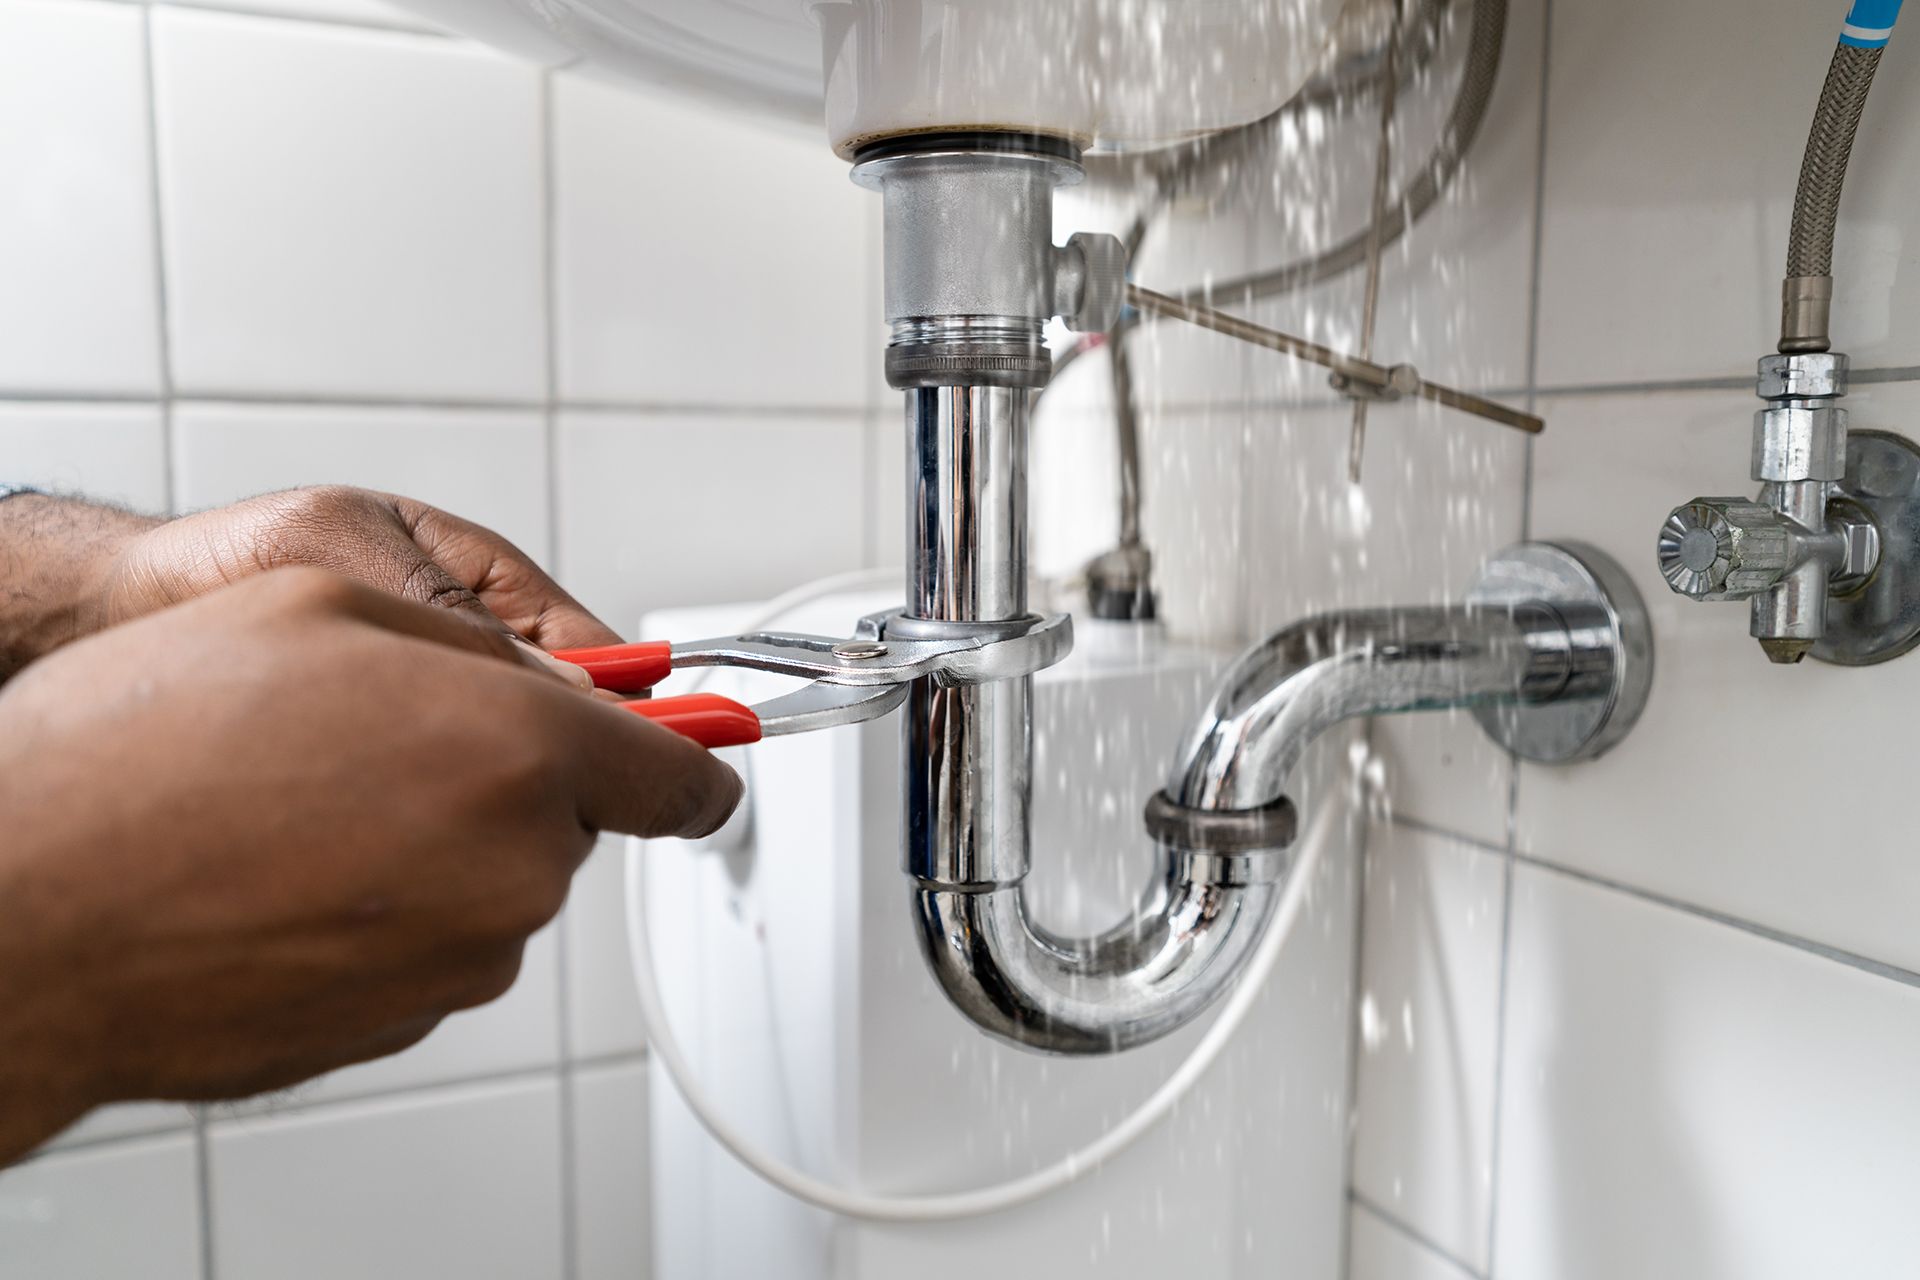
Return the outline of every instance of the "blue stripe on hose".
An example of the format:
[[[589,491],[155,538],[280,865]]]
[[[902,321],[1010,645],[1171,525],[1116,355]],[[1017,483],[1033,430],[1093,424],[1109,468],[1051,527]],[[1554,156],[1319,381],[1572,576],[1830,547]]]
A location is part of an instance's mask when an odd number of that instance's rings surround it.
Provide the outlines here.
[[[1864,48],[1877,48],[1887,44],[1901,9],[1902,0],[1853,0],[1840,36],[1840,44]]]

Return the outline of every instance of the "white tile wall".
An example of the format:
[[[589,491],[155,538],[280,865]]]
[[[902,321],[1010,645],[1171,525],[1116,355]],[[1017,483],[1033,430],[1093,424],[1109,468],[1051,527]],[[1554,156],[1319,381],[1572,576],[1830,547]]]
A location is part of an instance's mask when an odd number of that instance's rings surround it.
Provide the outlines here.
[[[1179,634],[1203,641],[1236,642],[1246,631],[1243,573],[1250,552],[1246,508],[1247,419],[1237,408],[1145,412],[1141,414],[1142,535],[1153,552],[1160,617]],[[1102,504],[1094,552],[1113,546],[1117,533],[1117,504],[1110,498]],[[1112,429],[1103,421],[1094,434],[1110,458],[1114,447]],[[1082,483],[1078,475],[1062,477],[1069,484]],[[1206,502],[1192,501],[1195,494],[1211,495]]]
[[[1920,969],[1920,938],[1912,926],[1920,895],[1920,866],[1910,828],[1908,751],[1914,708],[1920,704],[1920,662],[1904,660],[1862,671],[1807,662],[1787,669],[1769,664],[1749,637],[1743,605],[1695,603],[1670,593],[1656,570],[1650,548],[1669,508],[1699,493],[1744,492],[1752,396],[1731,390],[1636,396],[1555,397],[1547,402],[1555,426],[1536,454],[1536,522],[1547,532],[1585,538],[1610,551],[1627,567],[1651,609],[1657,645],[1653,692],[1641,727],[1613,755],[1577,770],[1524,767],[1519,787],[1518,836],[1521,847],[1547,858],[1911,969]],[[1848,398],[1855,427],[1910,430],[1920,407],[1920,384],[1867,385]]]
[[[209,1164],[215,1270],[222,1276],[307,1280],[461,1277],[467,1280],[522,1280],[559,1274],[563,1252],[559,1085],[549,1078],[530,1082],[466,1088],[334,1108],[293,1117],[222,1120],[211,1126]]]
[[[195,510],[302,484],[342,483],[404,494],[442,507],[496,530],[540,562],[550,559],[545,420],[537,411],[428,409],[402,407],[284,406],[185,403],[175,409],[173,427],[177,501],[181,510]]]
[[[154,11],[160,174],[174,384],[183,393],[335,396],[398,399],[536,400],[545,394],[540,83],[537,72],[457,42],[413,35],[316,26],[168,8]]]
[[[644,1272],[651,1248],[648,1152],[648,1069],[643,1061],[583,1069],[574,1076],[572,1157],[574,1161],[576,1273],[580,1280],[629,1280]]]
[[[1076,578],[1091,558],[1115,546],[1118,530],[1118,466],[1115,429],[1108,405],[1109,369],[1103,357],[1093,357],[1071,368],[1037,403],[1030,430],[1029,473],[1032,498],[1029,507],[1029,558],[1034,575],[1056,581]],[[885,502],[889,521],[904,514],[905,498],[902,483],[906,437],[898,413],[883,419],[883,429],[889,428],[886,470],[877,478],[877,502]],[[1211,455],[1227,449],[1243,454],[1239,441],[1215,423]],[[1232,513],[1224,527],[1235,532],[1241,506],[1236,483],[1223,505]],[[904,560],[904,520],[894,538],[896,560]],[[1155,485],[1143,484],[1144,510],[1154,510]],[[1082,400],[1082,392],[1091,386],[1098,404],[1091,408]]]
[[[0,0],[0,163],[26,198],[0,199],[0,478],[124,502],[142,510],[197,509],[280,487],[338,481],[404,492],[486,523],[550,562],[564,545],[567,573],[623,627],[646,610],[690,599],[763,596],[812,576],[899,554],[899,445],[893,395],[876,398],[876,227],[872,201],[821,145],[745,123],[572,84],[548,92],[541,71],[440,36],[375,0]],[[618,915],[617,858],[597,858],[575,895],[601,896],[597,937],[582,923],[562,965],[558,929],[532,943],[516,989],[497,1004],[455,1018],[402,1056],[211,1114],[207,1158],[198,1155],[191,1112],[169,1105],[112,1107],[62,1133],[39,1157],[0,1176],[0,1276],[645,1275],[648,1264],[645,1085]],[[577,414],[557,399],[550,349],[570,373],[560,397],[623,402],[626,414]]]
[[[1472,1280],[1473,1272],[1418,1242],[1404,1230],[1360,1205],[1351,1210],[1348,1264],[1348,1280]]]
[[[1539,101],[1546,6],[1536,1],[1510,5],[1496,90],[1480,135],[1442,201],[1383,255],[1382,293],[1373,353],[1384,363],[1410,362],[1428,376],[1476,390],[1520,388],[1526,383],[1534,196],[1539,140]],[[1341,116],[1320,113],[1277,135],[1267,183],[1257,185],[1255,256],[1263,268],[1307,258],[1342,242],[1366,224],[1379,120],[1370,109]],[[1459,6],[1445,25],[1438,74],[1416,78],[1397,121],[1394,139],[1396,181],[1403,181],[1423,164],[1457,86],[1467,37],[1466,6]],[[1263,323],[1352,350],[1361,329],[1364,276],[1357,272],[1256,305],[1252,313]],[[1254,352],[1250,376],[1255,396],[1326,396],[1325,372],[1271,353]]]
[[[0,5],[0,172],[6,175],[6,195],[0,207],[0,393],[156,394],[161,384],[153,210],[143,46],[143,13],[137,6],[64,0],[5,0]]]
[[[43,1156],[0,1173],[0,1276],[7,1280],[46,1280],[50,1277],[150,1277],[154,1280],[199,1280],[203,1277],[193,1137],[177,1136]]]
[[[875,390],[879,342],[877,282],[868,277],[879,201],[850,182],[845,165],[814,137],[776,132],[697,103],[604,86],[563,74],[555,81],[557,328],[560,392],[569,400],[682,405],[719,402],[758,407],[864,408]]]
[[[79,1147],[132,1137],[183,1131],[193,1128],[195,1118],[192,1109],[185,1105],[169,1103],[126,1103],[112,1105],[95,1110],[47,1143],[45,1150]]]
[[[1252,373],[1269,356],[1208,331],[1175,322],[1144,325],[1127,340],[1136,377],[1135,400],[1142,413],[1233,405],[1259,392]],[[1248,209],[1244,198],[1206,203],[1195,201],[1175,203],[1163,224],[1151,228],[1130,276],[1147,287],[1171,292],[1206,283],[1254,264],[1257,211]],[[1061,231],[1095,228],[1122,232],[1131,217],[1114,218],[1110,215],[1059,226]],[[1101,356],[1096,380],[1103,383],[1109,378],[1107,361]]]
[[[603,836],[575,877],[566,912],[565,939],[568,970],[566,1022],[570,1053],[579,1060],[639,1052],[646,1046],[628,957],[625,906],[625,836]]]
[[[177,3],[184,7],[220,9],[371,27],[391,27],[415,31],[434,31],[433,26],[410,11],[375,0],[153,0],[154,3]]]
[[[1517,0],[1509,5],[1501,66],[1483,127],[1446,196],[1399,242],[1384,280],[1401,284],[1385,312],[1375,350],[1383,360],[1408,359],[1426,374],[1473,390],[1516,389],[1527,383],[1536,184],[1541,136],[1540,102],[1549,5],[1541,0]],[[1403,156],[1424,155],[1428,139],[1437,135],[1444,102],[1448,105],[1459,80],[1450,74],[1416,89],[1416,101],[1428,104],[1414,115],[1399,146]],[[1462,58],[1467,34],[1466,9],[1455,6],[1446,27],[1448,58]],[[1500,430],[1480,423],[1471,430]]]
[[[0,472],[6,482],[31,485],[55,493],[73,493],[122,504],[141,512],[162,513],[168,506],[164,417],[158,405],[43,403],[0,404]]]
[[[558,422],[557,484],[561,577],[589,607],[624,633],[648,609],[760,599],[819,576],[860,568],[867,536],[867,484],[863,458],[867,434],[863,415],[769,416],[679,412],[654,415],[570,410]]]
[[[1909,1068],[1920,1050],[1920,992],[1747,934],[1528,867],[1516,871],[1501,1159],[1503,1192],[1495,1269],[1497,1276],[1666,1280],[1793,1280],[1813,1276],[1910,1277],[1920,1250],[1920,1221],[1911,1210],[1920,1189],[1920,1103]]]
[[[1373,722],[1370,742],[1381,801],[1387,813],[1409,817],[1493,845],[1504,846],[1509,838],[1513,769],[1510,755],[1481,729],[1470,710],[1450,710],[1384,717]]]
[[[907,493],[904,482],[907,444],[903,410],[897,394],[886,394],[868,426],[869,442],[867,453],[868,493],[864,560],[869,566],[905,565]]]
[[[1792,0],[1671,6],[1655,0],[1555,5],[1541,289],[1540,378],[1546,386],[1746,374],[1777,337],[1779,290],[1796,173],[1842,11]],[[1909,285],[1920,250],[1909,215],[1919,143],[1907,127],[1919,91],[1895,49],[1872,93],[1847,178],[1836,244],[1834,330],[1859,367],[1920,363],[1920,296]],[[1643,38],[1649,23],[1659,26],[1659,39]]]
[[[1363,911],[1352,1178],[1354,1190],[1457,1258],[1484,1269],[1492,1191],[1494,1068],[1499,1035],[1498,996],[1506,881],[1506,860],[1460,842],[1399,826],[1375,826],[1368,841]]]
[[[1403,1061],[1396,1080],[1373,1054],[1361,1060],[1352,1277],[1741,1277],[1906,1274],[1915,1251],[1904,1203],[1920,1190],[1914,1111],[1897,1071],[1920,1031],[1910,919],[1919,896],[1902,809],[1915,676],[1901,663],[1871,670],[1769,667],[1747,636],[1743,610],[1676,599],[1652,569],[1652,537],[1669,507],[1697,493],[1744,492],[1751,399],[1745,390],[1633,391],[1662,379],[1744,378],[1771,341],[1794,174],[1839,13],[1791,5],[1658,7],[1577,1],[1552,6],[1538,337],[1541,384],[1621,389],[1544,398],[1548,430],[1531,452],[1531,527],[1538,536],[1590,539],[1620,559],[1647,598],[1658,642],[1655,687],[1642,725],[1612,756],[1574,769],[1521,768],[1513,817],[1519,850],[1505,952],[1480,937],[1481,902],[1443,904],[1433,924],[1483,961],[1464,998],[1471,1010],[1496,1010],[1499,1052],[1476,1063]],[[1835,336],[1860,367],[1913,364],[1916,309],[1905,214],[1915,190],[1901,121],[1917,83],[1889,59],[1856,150],[1839,234]],[[1491,1193],[1480,1207],[1492,1254],[1462,1246],[1429,1211],[1384,1200],[1370,1165],[1413,1170],[1435,1157],[1428,1101],[1462,1079],[1467,1097],[1494,1099]],[[1504,848],[1500,808],[1470,801],[1431,759],[1405,765],[1378,729],[1396,812]],[[1400,978],[1415,942],[1373,928],[1405,888],[1370,882],[1363,988]],[[1862,385],[1850,400],[1857,426],[1904,430],[1920,401],[1914,382]],[[1419,854],[1428,884],[1458,877],[1460,855],[1428,835],[1397,840],[1396,856]],[[1370,1123],[1382,1103],[1416,1118],[1380,1150]],[[1429,961],[1418,974],[1429,985],[1461,968]],[[1638,38],[1643,23],[1662,23],[1660,39]],[[1451,1205],[1467,1184],[1443,1179]],[[1497,870],[1498,853],[1469,856]]]
[[[1376,357],[1388,363],[1409,361],[1429,376],[1475,390],[1518,388],[1526,384],[1535,188],[1539,142],[1539,104],[1546,5],[1531,2],[1510,4],[1498,79],[1482,130],[1446,195],[1384,256],[1382,307],[1375,343]],[[1458,83],[1467,34],[1466,7],[1455,7],[1446,26],[1442,55],[1446,71],[1417,84],[1396,140],[1396,173],[1409,174],[1424,160]],[[1368,112],[1333,133],[1331,144],[1357,150],[1367,161],[1362,173],[1345,172],[1334,202],[1349,206],[1339,225],[1344,231],[1362,221],[1371,181],[1372,155],[1356,146],[1355,133],[1366,138],[1378,128]],[[1302,305],[1331,307],[1357,324],[1358,276],[1305,294]]]
[[[1518,435],[1420,402],[1375,407],[1369,417],[1366,469],[1358,489],[1346,483],[1350,412],[1345,406],[1298,406],[1250,416],[1250,592],[1257,630],[1270,630],[1324,610],[1457,602],[1488,553],[1517,539],[1525,447]]]

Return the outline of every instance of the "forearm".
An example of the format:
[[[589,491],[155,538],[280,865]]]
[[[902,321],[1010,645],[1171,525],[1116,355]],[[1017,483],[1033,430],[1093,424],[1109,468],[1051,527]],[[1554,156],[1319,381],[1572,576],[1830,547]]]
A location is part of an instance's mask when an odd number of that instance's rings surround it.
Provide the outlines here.
[[[35,850],[48,850],[49,813],[59,807],[45,800],[37,803],[0,781],[0,811],[9,814],[9,843],[0,850],[0,1170],[76,1121],[95,1105],[98,1073],[93,1053],[100,1036],[86,1033],[89,1002],[64,938],[71,918],[60,903],[68,886],[32,872],[45,863],[71,861],[66,855],[34,859]],[[17,746],[21,726],[0,697],[0,759],[7,759],[9,746]]]
[[[0,975],[0,1105],[0,1170],[82,1118],[98,1101],[92,1096],[94,1071],[82,1042],[66,1024],[81,1012],[70,1003],[64,1009],[53,1007],[64,987],[57,975],[46,973],[37,956],[7,954],[18,968]],[[18,953],[19,947],[7,947],[0,952]]]
[[[68,1086],[41,1070],[10,1047],[8,1063],[0,1065],[0,1171],[79,1120],[90,1108]]]
[[[23,493],[0,500],[0,682],[32,660],[101,626],[103,588],[109,566],[128,539],[158,524],[158,520],[82,500]]]

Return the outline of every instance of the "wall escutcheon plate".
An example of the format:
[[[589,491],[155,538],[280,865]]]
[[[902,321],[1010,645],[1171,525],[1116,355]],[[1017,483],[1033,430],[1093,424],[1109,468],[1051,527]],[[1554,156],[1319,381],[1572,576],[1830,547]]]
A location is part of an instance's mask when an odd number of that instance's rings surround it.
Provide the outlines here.
[[[1474,716],[1490,737],[1520,758],[1543,763],[1569,763],[1596,758],[1621,740],[1636,722],[1645,705],[1652,681],[1653,647],[1651,626],[1640,594],[1617,562],[1597,549],[1576,541],[1553,543],[1530,542],[1501,552],[1486,563],[1467,594],[1467,604],[1478,606],[1546,605],[1558,610],[1569,629],[1592,629],[1614,663],[1610,692],[1606,697],[1541,703],[1512,703],[1474,707]]]
[[[1863,587],[1846,596],[1829,599],[1825,635],[1809,650],[1812,657],[1823,662],[1851,666],[1870,665],[1901,656],[1920,644],[1920,447],[1904,437],[1888,432],[1860,430],[1848,434],[1846,476],[1840,487],[1844,496],[1870,513],[1880,529],[1881,551],[1878,567]]]

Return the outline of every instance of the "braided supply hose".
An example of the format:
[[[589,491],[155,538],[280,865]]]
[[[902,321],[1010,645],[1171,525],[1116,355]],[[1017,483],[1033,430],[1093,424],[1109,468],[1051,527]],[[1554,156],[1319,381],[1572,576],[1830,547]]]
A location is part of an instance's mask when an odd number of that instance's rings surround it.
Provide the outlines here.
[[[1359,267],[1397,241],[1443,194],[1472,146],[1486,118],[1502,56],[1509,0],[1471,0],[1470,28],[1461,81],[1443,131],[1420,170],[1385,207],[1380,218],[1324,252],[1225,282],[1189,288],[1174,295],[1184,302],[1227,298],[1246,303],[1320,283]],[[1199,174],[1242,162],[1255,143],[1270,134],[1280,121],[1353,92],[1358,85],[1379,83],[1378,74],[1368,67],[1351,79],[1332,77],[1325,84],[1314,84],[1273,114],[1247,126],[1203,139],[1176,155],[1122,236],[1130,259],[1135,259],[1155,217]],[[1151,317],[1130,307],[1103,341],[1083,341],[1056,356],[1052,373],[1054,380],[1079,357],[1105,345],[1115,357],[1111,373],[1118,440],[1122,460],[1121,543],[1123,562],[1147,572],[1137,532],[1140,526],[1137,407],[1132,376],[1123,351],[1131,333]],[[1413,27],[1428,55],[1439,42],[1438,25],[1448,0],[1422,0]],[[1151,583],[1144,576],[1137,586],[1138,599],[1152,601]],[[1402,60],[1409,77],[1427,60],[1423,56]]]
[[[1390,245],[1437,200],[1450,182],[1484,122],[1500,62],[1509,0],[1471,0],[1470,26],[1462,80],[1443,132],[1420,171],[1390,204],[1382,226],[1382,246]],[[1153,220],[1178,192],[1195,183],[1199,175],[1243,162],[1251,148],[1284,120],[1379,83],[1377,75],[1312,84],[1274,113],[1243,127],[1208,136],[1177,153],[1122,236],[1130,258],[1136,257]],[[1251,302],[1330,279],[1367,262],[1370,229],[1365,229],[1322,253],[1232,280],[1175,292],[1182,301],[1205,301],[1207,296]],[[1429,2],[1422,5],[1414,27],[1425,44],[1439,42],[1436,28],[1446,5]],[[1116,341],[1145,319],[1137,312],[1128,311],[1110,336]],[[1056,361],[1056,374],[1092,346],[1069,347]],[[1403,59],[1408,80],[1419,72],[1426,58]]]
[[[1901,0],[1855,0],[1847,18],[1821,91],[1802,162],[1794,205],[1783,290],[1780,353],[1829,351],[1833,241],[1846,170],[1873,79],[1900,9]]]
[[[1408,46],[1401,74],[1409,85],[1438,49],[1445,11],[1456,0],[1420,0],[1406,19],[1397,17],[1380,51],[1348,59],[1306,84],[1296,95],[1270,114],[1240,127],[1216,132],[1169,149],[1149,184],[1151,188],[1122,237],[1131,260],[1136,257],[1151,226],[1173,200],[1198,183],[1214,181],[1228,173],[1283,124],[1317,108],[1338,107],[1376,89],[1386,44],[1398,38]]]
[[[1485,122],[1501,62],[1508,11],[1508,0],[1473,0],[1462,81],[1441,134],[1418,173],[1386,204],[1378,229],[1380,249],[1388,248],[1434,205],[1451,183]],[[1216,299],[1250,302],[1321,283],[1367,263],[1375,232],[1371,224],[1328,249],[1305,259],[1177,293],[1183,301],[1203,301],[1209,295]]]
[[[1418,173],[1388,202],[1379,226],[1380,249],[1391,246],[1436,203],[1452,181],[1484,124],[1501,62],[1509,0],[1472,0],[1468,46],[1460,85],[1444,129]],[[1227,301],[1247,303],[1323,282],[1366,264],[1374,232],[1371,224],[1326,250],[1302,259],[1242,276],[1172,292],[1172,296],[1187,302]],[[1271,117],[1221,137],[1220,151],[1199,153],[1203,159],[1234,161],[1241,157],[1247,139],[1292,109],[1292,104]],[[1147,232],[1149,215],[1164,206],[1164,200],[1156,194],[1123,236],[1132,255]],[[1115,344],[1148,318],[1129,309],[1107,339]],[[1062,352],[1055,360],[1054,376],[1100,343],[1083,343]],[[1198,162],[1189,159],[1177,169],[1178,181],[1189,181]]]

